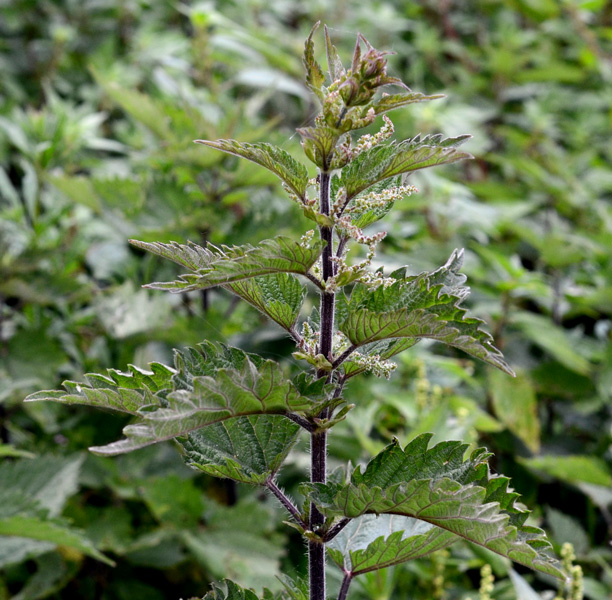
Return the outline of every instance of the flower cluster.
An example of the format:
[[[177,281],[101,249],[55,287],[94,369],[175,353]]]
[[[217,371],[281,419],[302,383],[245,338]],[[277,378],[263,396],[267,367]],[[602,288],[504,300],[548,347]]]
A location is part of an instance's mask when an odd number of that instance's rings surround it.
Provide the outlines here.
[[[382,359],[379,354],[367,355],[356,353],[352,355],[350,360],[360,368],[375,375],[376,377],[389,379],[392,372],[396,369],[397,365],[389,360]]]

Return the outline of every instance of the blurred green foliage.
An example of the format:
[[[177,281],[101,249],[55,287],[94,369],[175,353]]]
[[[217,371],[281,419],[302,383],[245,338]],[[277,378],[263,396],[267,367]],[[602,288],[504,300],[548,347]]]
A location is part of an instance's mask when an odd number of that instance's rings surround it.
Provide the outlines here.
[[[441,265],[455,247],[464,247],[474,313],[483,315],[518,376],[514,381],[466,358],[422,343],[399,356],[399,374],[391,380],[366,379],[349,391],[357,406],[331,440],[331,462],[339,464],[355,453],[366,459],[396,437],[404,444],[422,432],[487,446],[558,547],[570,540],[585,574],[585,597],[604,600],[612,595],[612,347],[610,343],[612,319],[612,5],[602,0],[455,0],[310,2],[245,0],[173,3],[142,0],[0,0],[0,599],[85,598],[130,600],[203,596],[210,581],[227,576],[246,586],[281,588],[274,575],[304,573],[303,547],[281,524],[283,514],[272,499],[192,473],[169,444],[111,460],[83,454],[83,448],[115,440],[125,422],[108,415],[54,405],[20,403],[27,393],[81,377],[85,372],[170,359],[170,348],[219,338],[278,359],[288,356],[292,345],[254,310],[217,291],[173,296],[139,289],[140,283],[174,277],[173,267],[128,246],[127,238],[237,244],[285,233],[303,233],[309,226],[269,174],[255,165],[193,146],[193,138],[275,142],[295,154],[298,142],[293,132],[316,107],[302,81],[301,44],[316,19],[329,23],[335,44],[348,53],[358,30],[377,47],[393,50],[392,72],[425,93],[447,93],[447,98],[396,113],[398,139],[439,130],[448,135],[476,133],[468,148],[477,159],[413,178],[420,191],[398,207],[382,249],[392,262],[415,273]],[[490,562],[496,577],[493,599],[524,599],[553,585],[528,572],[520,577],[504,561],[466,544],[448,554],[363,576],[351,592],[354,598],[459,598],[477,593],[480,566]],[[284,486],[294,495],[308,458],[298,449],[281,475]],[[15,515],[30,519],[16,536]],[[97,561],[97,551],[114,560],[116,568]],[[33,467],[44,465],[45,479]]]

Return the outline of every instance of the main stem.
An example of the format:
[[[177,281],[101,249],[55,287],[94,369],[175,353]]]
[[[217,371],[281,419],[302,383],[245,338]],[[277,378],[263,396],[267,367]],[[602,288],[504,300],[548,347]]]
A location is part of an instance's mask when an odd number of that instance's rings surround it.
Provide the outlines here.
[[[318,540],[309,540],[309,578],[310,600],[325,600],[326,594],[325,559],[325,546],[323,542]],[[324,355],[329,361],[333,363],[332,349],[335,296],[334,292],[330,293],[322,290],[320,301],[320,328],[319,353]],[[319,482],[324,483],[326,479],[326,469],[327,435],[326,431],[319,431],[311,434],[311,482]],[[334,271],[332,238],[333,232],[331,227],[320,226],[320,236],[325,245],[322,254],[322,277],[324,281],[333,276]],[[323,170],[320,174],[320,213],[326,216],[330,216],[330,173]],[[311,502],[309,529],[315,533],[325,521],[324,516]],[[329,376],[326,371],[321,370],[317,374],[319,378]]]

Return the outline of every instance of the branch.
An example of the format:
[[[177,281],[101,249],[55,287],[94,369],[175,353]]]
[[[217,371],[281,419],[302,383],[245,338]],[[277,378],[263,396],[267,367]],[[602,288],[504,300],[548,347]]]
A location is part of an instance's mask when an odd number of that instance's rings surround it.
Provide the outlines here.
[[[287,413],[285,416],[306,430],[312,433],[317,429],[315,426],[306,419],[296,414],[292,413]]]
[[[266,481],[266,487],[272,492],[300,526],[304,529],[308,529],[308,525],[303,519],[301,514],[295,505],[291,501],[274,482],[271,478]]]
[[[347,596],[349,587],[352,581],[353,573],[349,571],[344,571],[345,574],[342,583],[338,596],[338,600],[345,600]]]
[[[337,359],[333,361],[332,365],[333,369],[335,369],[341,365],[357,348],[359,346],[355,345],[352,345],[344,351]]]
[[[317,286],[320,290],[325,290],[324,286],[318,278],[313,275],[310,271],[309,271],[304,274],[304,276]]]
[[[323,538],[324,542],[326,543],[330,541],[336,537],[348,524],[352,520],[349,518],[344,518],[329,529]]]

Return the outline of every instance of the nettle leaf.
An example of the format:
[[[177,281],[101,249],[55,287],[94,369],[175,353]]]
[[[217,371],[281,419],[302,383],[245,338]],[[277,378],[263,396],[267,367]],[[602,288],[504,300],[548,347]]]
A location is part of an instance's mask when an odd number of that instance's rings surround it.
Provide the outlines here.
[[[109,368],[107,376],[96,374],[85,374],[85,383],[69,381],[62,382],[68,393],[60,390],[54,391],[42,391],[31,394],[25,400],[26,402],[39,401],[53,401],[69,404],[80,404],[115,410],[133,415],[137,415],[142,408],[160,406],[162,402],[160,392],[171,389],[171,380],[175,370],[159,363],[150,363],[151,371],[146,371],[132,365],[128,365],[130,373],[125,373]]]
[[[300,426],[282,416],[270,415],[258,415],[247,417],[240,417],[217,423],[191,433],[186,440],[177,440],[185,452],[185,462],[191,467],[217,477],[228,478],[241,482],[262,485],[277,472],[286,457],[297,440],[300,430]]]
[[[329,73],[331,82],[338,80],[346,74],[340,57],[336,47],[332,44],[327,26],[325,26],[325,33],[326,51]]]
[[[361,466],[354,470],[348,483],[304,484],[301,489],[326,517],[343,517],[356,518],[366,514],[395,514],[424,521],[531,568],[561,579],[565,578],[556,560],[549,554],[551,546],[541,529],[524,525],[530,512],[514,506],[519,494],[508,491],[509,478],[491,475],[487,461],[491,455],[483,449],[476,450],[467,459],[463,459],[468,445],[454,441],[440,443],[428,449],[429,442],[433,434],[423,434],[402,449],[396,440],[371,460],[362,473]]]
[[[167,395],[164,407],[157,407],[153,410],[142,410],[139,414],[140,421],[124,428],[125,439],[103,447],[90,448],[96,454],[113,455],[131,451],[151,444],[185,435],[202,427],[235,417],[262,414],[274,414],[285,415],[290,413],[315,414],[321,410],[317,401],[301,395],[293,383],[286,378],[283,370],[279,364],[270,360],[257,359],[233,349],[239,357],[232,368],[217,368],[212,375],[194,375],[186,389],[176,389]],[[208,344],[206,353],[208,358],[214,345]],[[181,381],[188,381],[188,376],[183,375]]]
[[[0,490],[0,547],[7,538],[18,538],[31,541],[23,544],[35,553],[49,551],[49,545],[69,547],[110,565],[115,565],[112,561],[99,552],[83,532],[70,526],[68,522],[56,516],[56,500],[39,495],[48,490],[51,496],[57,496],[58,492],[52,489],[53,483],[49,486],[42,485],[41,473],[45,466],[69,465],[66,459],[40,458],[41,463],[29,461],[18,461],[12,464],[6,462],[0,466],[3,481]],[[29,466],[34,476],[34,486],[24,477]],[[56,472],[52,482],[61,486],[61,481],[56,477],[64,477],[61,472]],[[78,464],[83,461],[79,457]]]
[[[439,99],[446,97],[442,94],[432,95],[426,95],[418,92],[414,92],[409,92],[383,96],[372,105],[376,115],[379,115],[395,109],[403,107],[413,103],[421,102]]]
[[[216,582],[212,584],[212,590],[205,595],[202,600],[259,600],[259,597],[252,590],[243,588],[230,580],[226,579],[221,582]]]
[[[249,160],[266,168],[278,176],[299,199],[304,199],[309,178],[307,168],[282,148],[266,143],[244,143],[234,140],[221,139],[216,141],[202,140],[195,140],[195,142]]]
[[[348,315],[339,326],[340,331],[346,335],[354,346],[361,346],[389,338],[408,338],[417,341],[422,338],[430,338],[462,350],[510,374],[514,374],[503,358],[502,354],[493,344],[492,336],[480,328],[482,320],[465,316],[467,311],[459,306],[469,293],[469,288],[463,285],[466,277],[459,272],[463,259],[463,251],[455,251],[444,266],[435,271],[406,278],[400,277],[388,287],[380,286],[373,290],[360,286],[355,286],[348,304]]]
[[[322,102],[326,95],[322,89],[325,80],[325,76],[320,65],[316,60],[314,54],[314,43],[312,38],[320,25],[318,21],[313,27],[305,43],[303,58],[303,62],[306,72],[306,85]]]
[[[272,274],[244,280],[225,286],[235,294],[241,297],[281,326],[288,330],[292,329],[298,317],[306,291],[294,275],[285,273]]]
[[[376,183],[393,176],[408,173],[425,168],[444,164],[448,164],[472,157],[470,153],[459,151],[456,147],[472,136],[464,135],[454,138],[442,139],[441,135],[417,137],[398,143],[394,141],[377,145],[363,152],[342,171],[341,183],[345,187],[348,200]]]
[[[296,130],[302,138],[302,142],[305,154],[315,164],[323,170],[327,170],[331,162],[332,156],[340,135],[337,131],[331,128],[322,126],[301,128]]]
[[[151,243],[129,240],[135,246],[175,262],[190,269],[193,273],[180,275],[178,280],[171,282],[157,282],[149,284],[145,287],[156,289],[164,289],[175,293],[209,288],[237,282],[249,278],[281,272],[287,273],[306,274],[319,257],[323,246],[320,241],[312,242],[310,246],[302,246],[300,242],[284,236],[280,236],[269,240],[265,240],[255,247],[249,245],[229,247],[225,246],[217,247],[210,245],[206,248],[193,244],[183,245],[175,242],[167,243]]]
[[[121,454],[158,442],[186,435],[196,429],[235,417],[262,414],[284,415],[294,413],[309,417],[316,415],[330,403],[328,387],[318,386],[319,396],[305,396],[299,389],[314,387],[303,380],[295,384],[287,379],[279,364],[228,346],[206,342],[197,347],[175,352],[175,369],[154,364],[163,377],[160,381],[155,378],[156,373],[138,372],[138,376],[153,381],[150,388],[143,383],[143,389],[133,389],[133,375],[109,370],[110,377],[87,375],[87,383],[64,382],[67,393],[57,391],[32,394],[25,401],[55,400],[60,402],[83,404],[127,412],[135,416],[138,420],[124,428],[125,439],[106,446],[90,448],[93,452],[103,455]],[[151,388],[156,386],[160,387],[155,392]]]
[[[330,557],[345,571],[356,575],[388,567],[421,557],[446,547],[459,539],[455,534],[420,520],[391,514],[376,515],[367,514],[352,520],[327,546]]]

